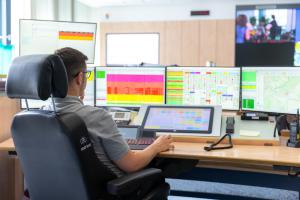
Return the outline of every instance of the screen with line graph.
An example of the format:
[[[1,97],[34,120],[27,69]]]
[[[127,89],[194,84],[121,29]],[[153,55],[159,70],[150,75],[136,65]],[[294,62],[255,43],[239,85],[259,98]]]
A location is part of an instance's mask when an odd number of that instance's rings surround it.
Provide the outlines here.
[[[22,19],[20,22],[20,55],[41,54],[52,54],[56,50],[60,48],[67,47],[71,47],[80,51],[85,54],[88,58],[87,63],[94,63],[96,34],[96,23],[87,23],[69,22],[51,21],[37,20],[33,20]]]
[[[96,106],[120,106],[137,107],[144,104],[164,104],[165,100],[164,98],[165,88],[165,67],[96,67]]]

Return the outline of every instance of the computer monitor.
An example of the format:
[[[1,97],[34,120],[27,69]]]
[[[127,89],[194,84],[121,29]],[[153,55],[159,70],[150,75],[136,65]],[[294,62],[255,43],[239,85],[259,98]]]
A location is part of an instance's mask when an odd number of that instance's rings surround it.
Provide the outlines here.
[[[173,134],[180,133],[198,134],[201,133],[211,133],[213,124],[214,108],[209,106],[205,107],[193,106],[149,106],[147,110],[143,121],[142,126],[143,131],[151,132],[149,131],[158,132],[169,132]]]
[[[85,96],[83,100],[84,105],[96,106],[95,105],[95,68],[93,67],[88,67],[87,70],[91,72],[91,74],[89,78],[87,79],[87,83],[85,91]],[[49,99],[45,101],[39,100],[28,100],[28,102],[29,108],[34,109],[39,109],[50,104],[51,102],[51,98],[49,98]],[[24,99],[22,99],[21,102],[21,109],[27,109],[26,104]]]
[[[242,110],[258,111],[276,113],[291,113],[295,114],[297,108],[300,108],[300,67],[242,67]]]
[[[134,107],[138,107],[145,104],[165,104],[165,67],[96,67],[96,106],[117,106]]]
[[[56,50],[60,48],[67,47],[71,47],[80,51],[85,54],[88,58],[87,63],[94,63],[95,50],[96,32],[96,23],[65,22],[59,21],[33,20],[24,19],[20,19],[20,55],[41,54],[52,54]]]
[[[167,70],[166,80],[167,84],[166,89],[166,101],[168,105],[221,105],[222,109],[231,110],[239,110],[240,82],[240,68],[228,67],[229,68],[221,67],[223,68],[217,67],[214,68],[210,67],[168,67]]]

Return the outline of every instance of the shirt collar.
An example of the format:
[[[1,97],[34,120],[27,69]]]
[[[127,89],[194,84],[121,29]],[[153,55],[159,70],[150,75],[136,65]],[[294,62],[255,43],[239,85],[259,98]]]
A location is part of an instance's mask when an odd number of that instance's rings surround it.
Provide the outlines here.
[[[83,104],[81,100],[80,101],[79,97],[75,96],[67,96],[64,98],[54,98],[55,103],[78,103]]]

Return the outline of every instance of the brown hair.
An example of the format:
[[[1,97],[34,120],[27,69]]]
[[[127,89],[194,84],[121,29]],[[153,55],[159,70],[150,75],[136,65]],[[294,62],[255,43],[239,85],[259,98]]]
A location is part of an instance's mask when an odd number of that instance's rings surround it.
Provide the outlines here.
[[[83,70],[86,66],[86,62],[84,62],[88,59],[86,55],[85,55],[81,52],[75,49],[68,47],[64,47],[66,48],[63,48],[56,50],[54,54],[59,56],[63,61],[66,68],[68,78],[68,82],[71,82],[77,74]]]

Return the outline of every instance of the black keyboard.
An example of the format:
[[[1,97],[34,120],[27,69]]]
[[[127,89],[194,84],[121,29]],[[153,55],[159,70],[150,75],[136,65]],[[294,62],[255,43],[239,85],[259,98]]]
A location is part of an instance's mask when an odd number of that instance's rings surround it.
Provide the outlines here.
[[[153,143],[155,139],[150,137],[148,138],[129,139],[126,139],[127,142],[130,148],[130,149],[135,150],[142,150],[144,149]]]

